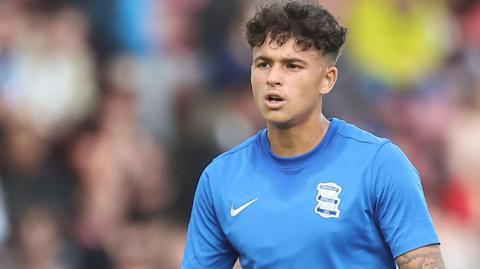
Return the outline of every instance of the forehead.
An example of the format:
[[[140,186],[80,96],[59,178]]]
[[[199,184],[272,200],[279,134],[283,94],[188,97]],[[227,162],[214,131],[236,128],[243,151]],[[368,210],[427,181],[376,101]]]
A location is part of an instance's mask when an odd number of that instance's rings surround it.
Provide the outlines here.
[[[301,46],[297,44],[295,39],[293,38],[288,39],[285,43],[279,46],[276,41],[273,41],[268,37],[262,45],[263,46],[254,47],[252,51],[253,59],[260,57],[272,58],[273,60],[287,58],[295,58],[300,59],[306,61],[316,61],[314,60],[322,61],[322,53],[313,46],[307,50],[303,50]]]

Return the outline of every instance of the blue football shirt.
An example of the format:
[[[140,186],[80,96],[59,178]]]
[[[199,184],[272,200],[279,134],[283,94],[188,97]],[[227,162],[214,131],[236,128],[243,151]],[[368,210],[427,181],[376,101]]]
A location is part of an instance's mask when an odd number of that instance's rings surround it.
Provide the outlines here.
[[[320,268],[371,269],[395,268],[395,258],[411,250],[439,242],[428,211],[418,173],[402,151],[389,140],[377,137],[339,119],[331,119],[331,124],[324,138],[313,150],[303,155],[291,158],[278,157],[271,152],[267,135],[267,130],[263,130],[240,145],[214,159],[202,174],[197,189],[188,230],[186,247],[182,268],[231,268],[238,257],[243,269],[256,268]]]

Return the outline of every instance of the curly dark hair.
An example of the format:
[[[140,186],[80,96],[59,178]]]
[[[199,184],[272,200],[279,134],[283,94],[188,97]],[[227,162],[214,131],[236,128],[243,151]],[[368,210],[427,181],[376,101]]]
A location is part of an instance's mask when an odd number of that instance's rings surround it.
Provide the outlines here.
[[[319,4],[311,3],[303,3],[296,1],[285,1],[281,3],[275,3],[264,6],[259,6],[254,16],[247,21],[245,37],[252,48],[258,46],[262,46],[266,41],[267,37],[271,37],[271,42],[276,42],[278,46],[282,46],[286,42],[293,37],[301,50],[308,50],[313,46],[324,54],[332,54],[336,60],[346,37],[347,29],[339,24],[332,14]]]

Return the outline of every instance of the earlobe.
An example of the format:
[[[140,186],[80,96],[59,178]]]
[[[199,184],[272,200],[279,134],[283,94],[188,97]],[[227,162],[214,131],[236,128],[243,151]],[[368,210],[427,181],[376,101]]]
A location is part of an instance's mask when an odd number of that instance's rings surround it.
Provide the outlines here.
[[[332,67],[327,67],[326,71],[325,69],[325,74],[323,79],[322,86],[320,93],[322,95],[328,94],[333,88],[336,82],[338,73],[338,69],[334,66],[330,66]]]

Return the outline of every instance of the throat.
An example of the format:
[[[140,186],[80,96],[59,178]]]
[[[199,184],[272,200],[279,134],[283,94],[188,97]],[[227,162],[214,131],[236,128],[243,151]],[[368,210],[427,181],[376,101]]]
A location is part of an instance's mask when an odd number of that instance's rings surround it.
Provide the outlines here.
[[[327,132],[331,122],[322,116],[322,120],[313,128],[294,128],[286,129],[268,128],[268,137],[272,152],[276,155],[282,157],[293,157],[302,155],[312,150],[321,143]]]

